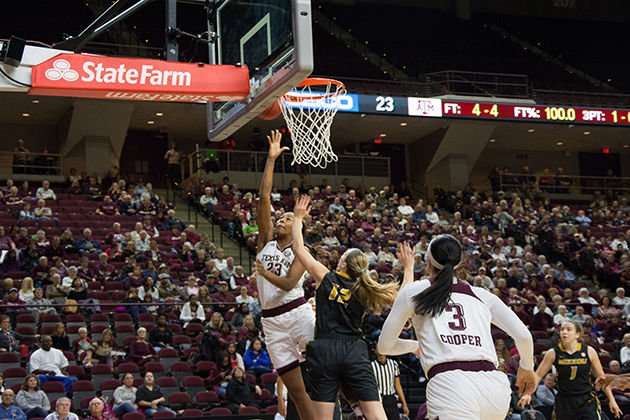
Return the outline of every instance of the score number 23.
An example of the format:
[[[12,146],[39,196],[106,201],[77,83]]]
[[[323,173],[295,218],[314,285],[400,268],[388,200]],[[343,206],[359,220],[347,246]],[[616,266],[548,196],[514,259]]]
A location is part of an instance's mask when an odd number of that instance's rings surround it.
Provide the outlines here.
[[[394,98],[390,96],[377,96],[376,99],[376,111],[383,112],[393,112],[395,108],[394,103]]]

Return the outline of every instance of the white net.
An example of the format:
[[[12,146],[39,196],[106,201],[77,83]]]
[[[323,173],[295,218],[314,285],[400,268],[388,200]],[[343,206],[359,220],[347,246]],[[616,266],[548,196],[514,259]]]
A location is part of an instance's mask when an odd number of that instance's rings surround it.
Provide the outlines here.
[[[293,146],[292,150],[293,158],[292,165],[299,164],[306,164],[324,169],[330,163],[338,159],[332,149],[330,141],[330,130],[333,119],[338,109],[337,96],[345,93],[345,87],[340,83],[324,82],[316,85],[309,84],[304,86],[300,86],[286,94],[280,100],[281,110],[290,132]]]

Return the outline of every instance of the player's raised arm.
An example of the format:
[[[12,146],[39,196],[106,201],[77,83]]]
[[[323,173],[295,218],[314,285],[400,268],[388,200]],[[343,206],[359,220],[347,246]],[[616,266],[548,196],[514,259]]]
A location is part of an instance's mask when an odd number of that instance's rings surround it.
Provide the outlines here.
[[[406,322],[413,316],[414,312],[410,298],[407,294],[408,288],[401,288],[390,312],[382,328],[377,345],[377,351],[382,354],[391,355],[397,355],[416,352],[419,348],[419,344],[417,340],[401,339],[399,336]]]
[[[404,286],[414,281],[414,255],[411,248],[407,242],[403,242],[398,245],[397,256],[399,263],[403,266],[404,272],[403,281],[399,289],[402,290]]]
[[[484,290],[479,291],[483,301],[489,309],[492,314],[492,323],[503,330],[514,339],[514,343],[521,357],[516,384],[521,394],[530,394],[535,392],[539,379],[537,382],[534,373],[533,340],[531,334],[527,328],[514,312],[507,307],[498,297]],[[550,364],[546,371],[552,366]]]
[[[305,270],[299,259],[295,260],[289,270],[286,277],[279,276],[266,269],[264,263],[258,259],[256,259],[255,265],[257,273],[261,275],[272,284],[286,292],[291,291],[296,285],[302,276]]]
[[[293,250],[295,256],[299,260],[306,270],[314,279],[316,284],[316,289],[320,285],[323,278],[329,271],[326,267],[315,259],[308,251],[305,247],[301,229],[297,228],[298,226],[302,226],[305,216],[309,214],[311,209],[309,205],[310,201],[310,197],[306,196],[301,196],[298,200],[294,207]]]
[[[278,130],[271,130],[271,136],[267,136],[269,144],[269,150],[263,174],[262,182],[260,190],[260,201],[257,218],[258,232],[259,230],[258,241],[258,250],[262,249],[267,242],[273,238],[273,226],[271,220],[271,201],[270,196],[273,185],[273,177],[275,162],[282,152],[290,149],[287,147],[280,147],[282,135]]]

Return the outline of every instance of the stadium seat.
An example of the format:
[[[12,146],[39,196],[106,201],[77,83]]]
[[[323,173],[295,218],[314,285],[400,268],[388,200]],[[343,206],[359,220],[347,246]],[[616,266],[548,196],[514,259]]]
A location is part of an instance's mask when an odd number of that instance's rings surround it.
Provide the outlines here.
[[[25,369],[21,367],[10,367],[5,369],[3,373],[4,377],[4,387],[11,387],[17,383],[22,383],[27,373]]]
[[[180,360],[180,359],[176,350],[167,348],[165,349],[161,349],[157,354],[159,360],[168,370],[172,364]]]
[[[67,395],[63,383],[54,381],[50,381],[45,383],[42,387],[42,389],[46,394],[51,402]]]
[[[116,290],[121,291],[119,290],[124,290],[124,285],[122,281],[105,281],[103,284],[103,289],[106,291],[111,291]]]
[[[4,372],[8,368],[14,367],[20,363],[20,353],[4,352],[6,353],[0,353],[0,372]]]
[[[258,408],[250,406],[246,406],[244,407],[240,407],[238,411],[238,415],[256,415],[260,414],[260,410]]]
[[[137,319],[138,323],[155,323],[155,316],[151,313],[139,313]]]
[[[191,401],[189,394],[185,392],[173,392],[168,398],[169,405],[172,410],[177,411],[185,409],[186,407],[190,405]]]
[[[102,313],[97,313],[99,314],[92,314],[90,317],[90,323],[93,329],[95,325],[104,325],[108,327],[110,326],[110,322],[108,317],[107,315]]]
[[[118,367],[118,372],[119,376],[125,373],[131,373],[135,376],[139,373],[139,369],[137,365],[133,362],[123,362],[125,363],[121,363]]]
[[[115,324],[122,324],[135,325],[132,317],[129,313],[123,312],[125,313],[115,313],[113,319]]]
[[[48,326],[49,325],[56,326],[60,321],[61,323],[61,318],[56,314],[42,314],[40,318],[40,327]]]
[[[100,385],[105,381],[112,378],[112,371],[111,367],[107,364],[96,364],[91,367],[91,379],[94,384],[95,388],[100,389]]]
[[[93,384],[91,381],[83,380],[78,380],[72,384],[72,400],[75,407],[80,407],[81,402],[83,398],[94,397],[95,395],[95,389]]]
[[[207,390],[204,381],[202,377],[196,376],[186,376],[182,382],[182,386],[186,392],[190,397],[194,399],[195,395],[200,392],[203,392]]]
[[[272,404],[264,409],[263,411],[265,414],[272,415],[276,416],[275,415],[277,412],[277,406],[276,404]]]
[[[126,324],[116,324],[115,327],[115,333],[116,337],[119,342],[124,342],[125,337],[129,337],[136,336],[136,332],[133,326],[134,325]]]
[[[192,369],[189,363],[180,361],[172,363],[169,370],[173,377],[177,380],[178,384],[182,385],[184,378],[192,375]]]
[[[18,314],[16,318],[16,326],[24,326],[29,327],[35,330],[37,325],[37,321],[34,315],[30,314]]]
[[[84,379],[85,377],[85,372],[83,366],[79,365],[75,365],[69,364],[71,365],[67,366],[67,370],[68,376],[75,377],[78,379]]]
[[[101,395],[108,398],[110,401],[113,397],[113,394],[116,388],[122,385],[122,381],[115,379],[105,379],[100,383],[100,387]]]
[[[160,419],[175,418],[176,416],[173,412],[169,411],[159,411],[155,413],[154,412],[153,419]]]
[[[195,399],[197,407],[204,410],[217,404],[218,404],[219,400],[218,396],[215,392],[211,391],[203,391],[196,394]]]
[[[176,380],[171,377],[166,376],[156,379],[155,383],[159,386],[164,394],[165,398],[169,399],[169,396],[176,392],[179,392],[179,387]]]
[[[227,408],[223,407],[218,407],[211,409],[209,413],[211,417],[212,416],[231,416],[232,414],[231,410]]]
[[[203,411],[198,409],[190,408],[191,409],[186,409],[182,412],[180,416],[184,418],[191,417],[201,417],[205,416]]]
[[[67,314],[66,316],[65,323],[67,328],[71,327],[72,326],[85,326],[86,321],[84,316],[80,313],[75,313],[77,314]]]
[[[145,416],[141,413],[135,412],[137,413],[127,413],[123,415],[122,420],[145,420]]]

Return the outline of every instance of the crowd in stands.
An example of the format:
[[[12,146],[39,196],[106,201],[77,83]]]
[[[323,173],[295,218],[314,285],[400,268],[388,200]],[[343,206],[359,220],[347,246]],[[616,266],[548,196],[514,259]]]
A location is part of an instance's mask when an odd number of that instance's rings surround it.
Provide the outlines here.
[[[186,226],[177,216],[175,209],[141,182],[130,186],[114,177],[109,184],[83,175],[62,186],[43,185],[30,194],[19,193],[17,202],[13,183],[7,180],[0,215],[0,248],[3,252],[1,297],[4,316],[0,325],[0,364],[4,373],[4,389],[12,389],[25,416],[35,418],[56,409],[55,402],[68,395],[71,409],[83,416],[99,416],[96,395],[110,397],[103,415],[110,419],[138,411],[159,417],[183,410],[182,399],[203,410],[228,409],[227,413],[273,410],[275,374],[266,352],[254,272],[246,271],[192,226]],[[347,180],[334,190],[325,180],[318,186],[293,183],[287,191],[273,190],[274,218],[291,209],[299,194],[309,194],[314,205],[305,227],[306,241],[324,265],[334,268],[341,254],[351,246],[364,250],[371,262],[370,274],[381,282],[401,281],[402,271],[395,257],[395,245],[404,240],[414,245],[416,257],[415,274],[422,277],[427,246],[434,234],[451,233],[461,241],[465,255],[457,275],[500,296],[534,332],[537,358],[558,339],[558,324],[565,319],[575,319],[587,327],[582,339],[595,347],[608,371],[630,371],[630,330],[626,321],[630,308],[625,286],[630,280],[628,244],[630,207],[624,199],[609,201],[601,198],[584,205],[552,204],[517,191],[480,194],[471,187],[451,193],[436,186],[432,200],[414,199],[407,187],[353,188]],[[256,246],[257,191],[243,191],[226,179],[219,185],[198,185],[198,207],[244,246]],[[502,331],[494,331],[501,370],[513,376],[519,357]],[[364,330],[368,338],[376,338],[388,312],[366,316]],[[39,202],[38,207],[49,208],[49,219],[20,217],[27,204]],[[51,404],[23,404],[19,392],[38,394],[41,389]],[[618,394],[620,405],[628,405],[630,395]],[[313,295],[313,283],[306,278],[305,293]],[[414,336],[410,325],[403,334]],[[26,184],[18,190],[31,191]]]
[[[382,282],[401,281],[402,270],[395,258],[395,246],[403,240],[415,245],[416,258],[415,272],[418,278],[424,273],[424,256],[431,238],[440,233],[451,233],[461,241],[465,255],[457,275],[475,285],[492,291],[511,307],[534,334],[537,359],[559,339],[559,323],[566,319],[576,320],[586,327],[582,340],[597,349],[606,370],[630,372],[630,333],[627,319],[630,314],[630,297],[626,296],[630,282],[630,204],[613,189],[603,194],[596,193],[592,202],[580,204],[551,203],[545,196],[546,188],[567,188],[559,176],[540,190],[538,180],[534,176],[528,185],[516,185],[511,190],[480,194],[471,186],[455,191],[446,191],[438,185],[431,200],[414,199],[406,187],[387,186],[381,189],[350,186],[348,180],[334,190],[325,180],[318,186],[299,185],[295,182],[284,192],[274,191],[272,198],[276,217],[291,209],[300,193],[312,197],[312,210],[305,229],[306,241],[324,265],[333,269],[344,251],[350,247],[359,248],[367,254],[372,266],[371,275]],[[219,185],[197,185],[200,208],[221,224],[228,233],[245,245],[256,231],[257,202],[253,191],[242,191],[226,179]],[[497,330],[495,334],[502,370],[511,375],[516,373],[518,355],[503,332]],[[364,332],[377,336],[385,315],[366,316]],[[630,394],[618,393],[619,405],[628,407]]]

